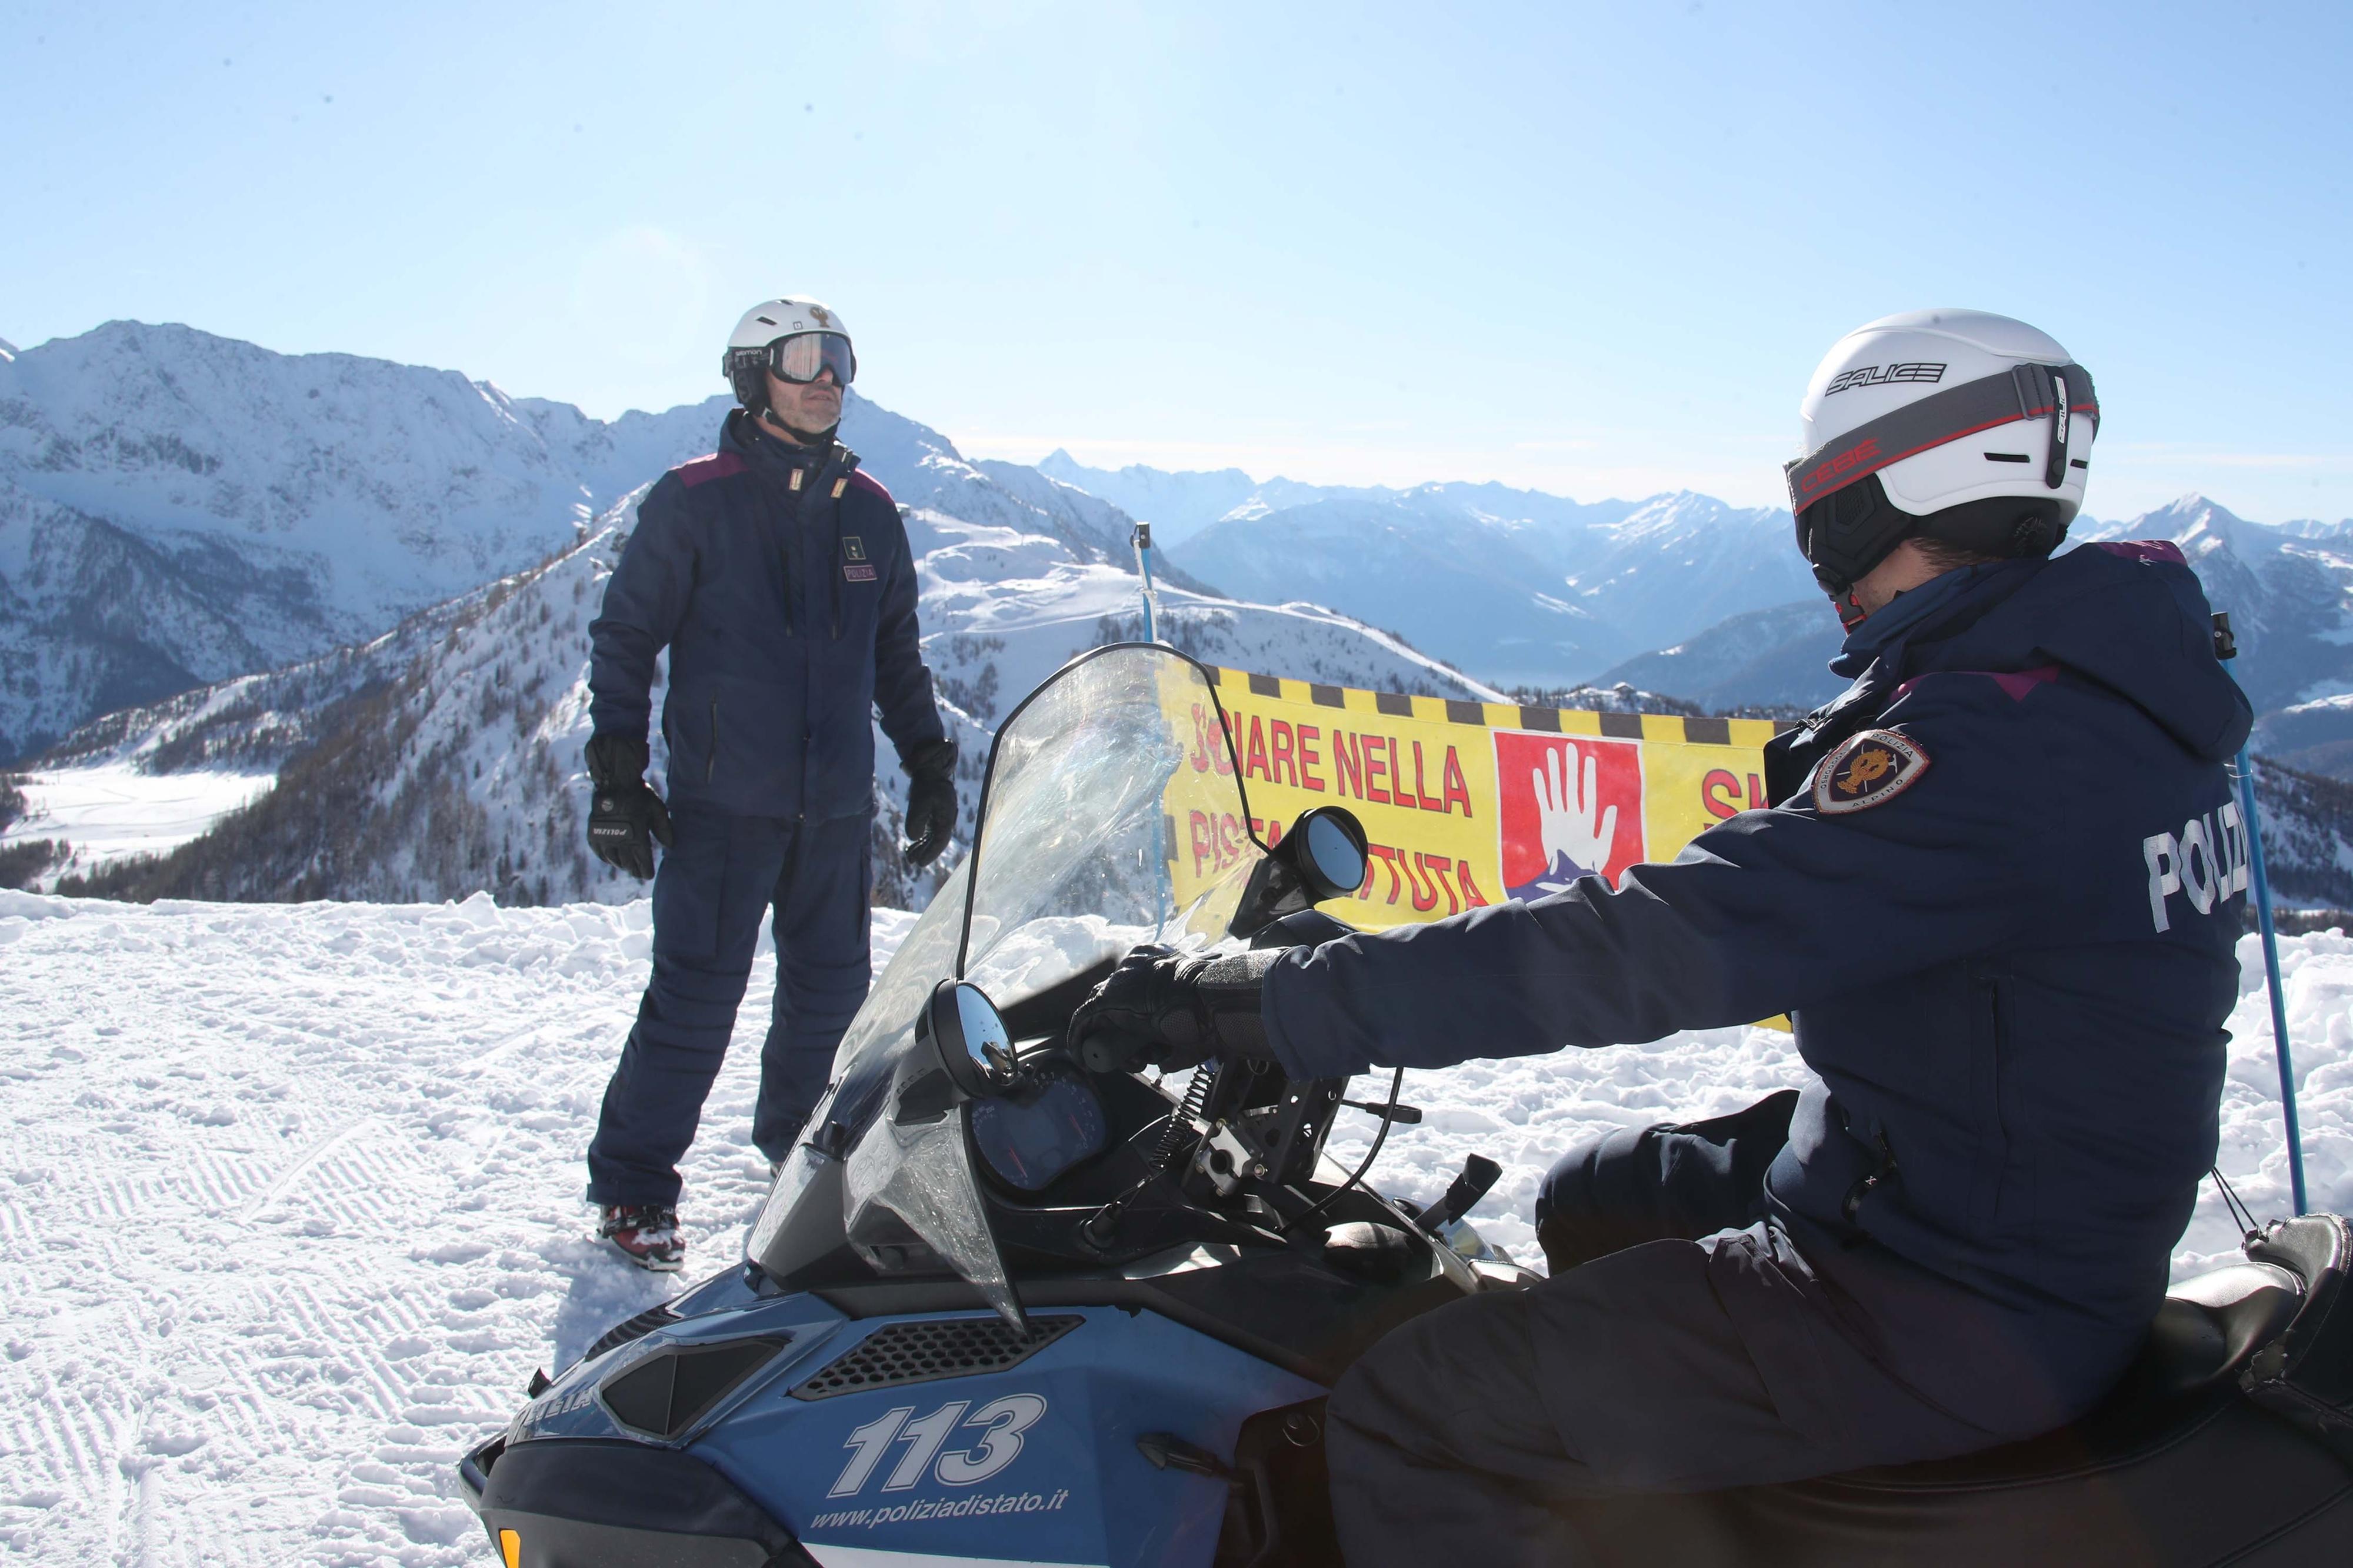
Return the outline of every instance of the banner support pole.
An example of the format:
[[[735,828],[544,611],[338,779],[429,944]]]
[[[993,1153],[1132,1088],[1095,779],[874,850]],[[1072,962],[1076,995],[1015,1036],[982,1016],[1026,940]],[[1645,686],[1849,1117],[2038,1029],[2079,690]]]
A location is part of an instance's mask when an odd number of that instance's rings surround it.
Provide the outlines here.
[[[1137,521],[1133,531],[1132,541],[1141,577],[1144,621],[1144,641],[1159,642],[1156,631],[1157,597],[1152,576],[1151,561],[1152,545],[1151,524],[1147,521]]]

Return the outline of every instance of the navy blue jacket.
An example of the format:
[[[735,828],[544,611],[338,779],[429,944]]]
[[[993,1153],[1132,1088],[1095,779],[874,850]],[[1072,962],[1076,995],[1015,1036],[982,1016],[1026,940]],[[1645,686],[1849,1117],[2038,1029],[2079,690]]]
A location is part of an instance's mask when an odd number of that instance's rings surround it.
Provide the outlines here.
[[[590,632],[593,730],[645,736],[657,655],[670,649],[670,679],[663,714],[670,803],[744,816],[828,820],[869,812],[874,772],[873,710],[902,757],[944,737],[918,639],[917,584],[902,521],[886,489],[857,469],[857,457],[837,443],[828,450],[797,448],[760,433],[740,410],[728,415],[716,453],[671,469],[649,489]]]
[[[2203,592],[2173,545],[2092,545],[2051,560],[1984,568],[1883,649],[1848,692],[1768,752],[1776,807],[1743,813],[1698,837],[1673,862],[1630,868],[1617,889],[1588,877],[1556,896],[1300,951],[1271,972],[1264,1002],[1274,1049],[1293,1075],[1318,1076],[1603,1046],[1790,1013],[1799,1053],[1814,1076],[1765,1186],[1768,1210],[1855,1308],[1856,1329],[1899,1374],[1957,1409],[1982,1409],[1988,1362],[2037,1367],[2051,1421],[2095,1401],[2137,1349],[2168,1284],[2168,1258],[2214,1153],[2247,855],[2225,763],[2248,734],[2249,706],[2213,655]],[[1904,786],[1861,809],[1820,810],[1814,776],[1842,741],[1891,730],[1928,759]]]

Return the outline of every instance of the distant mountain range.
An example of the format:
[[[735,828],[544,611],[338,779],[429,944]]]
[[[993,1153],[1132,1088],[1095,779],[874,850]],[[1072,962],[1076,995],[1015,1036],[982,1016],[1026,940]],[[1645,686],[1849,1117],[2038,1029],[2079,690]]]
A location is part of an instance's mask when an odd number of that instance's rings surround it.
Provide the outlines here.
[[[1735,509],[1691,493],[1585,504],[1497,486],[1434,485],[1409,490],[1317,487],[1278,479],[1260,485],[1236,470],[1198,473],[1087,468],[1057,451],[1039,470],[1093,491],[1160,528],[1154,508],[1176,520],[1171,557],[1202,577],[1257,599],[1307,598],[1396,631],[1448,661],[1501,684],[1548,687],[1624,682],[1711,710],[1812,708],[1842,688],[1824,668],[1841,640],[1837,625],[1793,547],[1786,510]],[[2231,611],[2242,654],[2234,668],[2262,717],[2256,741],[2293,764],[2353,777],[2353,521],[2249,522],[2201,495],[2121,521],[2079,519],[2070,540],[2168,539],[2180,543],[2216,607]]]
[[[285,356],[185,328],[117,323],[22,353],[0,344],[0,763],[47,749],[46,764],[277,773],[279,788],[161,865],[110,870],[98,886],[148,895],[441,898],[488,886],[512,902],[633,893],[581,852],[577,820],[587,620],[649,479],[712,445],[727,400],[607,421],[445,373],[342,355]],[[843,436],[901,502],[920,565],[926,650],[974,769],[1001,714],[1071,653],[1141,631],[1129,538],[1134,514],[1156,525],[1166,637],[1213,662],[1340,684],[1492,700],[1518,688],[1582,706],[1799,712],[1833,694],[1837,625],[1790,546],[1787,514],[1685,493],[1587,503],[1489,484],[1353,489],[1141,468],[1088,469],[1059,452],[1037,467],[966,459],[943,434],[852,396]],[[2123,523],[2080,521],[2077,538],[2176,538],[2237,627],[2262,746],[2290,764],[2353,777],[2353,523],[2254,524],[2196,496]],[[886,768],[877,842],[894,832],[898,779]],[[885,846],[883,893],[919,896]],[[2312,828],[2315,876],[2339,837]]]
[[[730,398],[601,422],[568,405],[515,397],[458,374],[342,354],[284,355],[185,327],[118,322],[26,351],[0,350],[0,763],[38,752],[89,719],[233,676],[277,668],[382,635],[406,617],[535,563],[584,539],[591,520],[671,466],[712,449]],[[939,434],[850,397],[848,437],[902,502],[1053,540],[1081,562],[1127,559],[1128,520],[1109,504],[1017,465],[966,463]]]
[[[1149,521],[1174,563],[1229,592],[1260,601],[1314,600],[1396,631],[1445,660],[1502,684],[1556,688],[1599,677],[1624,659],[1695,635],[1732,616],[1814,594],[1811,578],[1791,547],[1786,511],[1738,508],[1691,492],[1587,503],[1494,484],[1434,484],[1409,489],[1311,486],[1280,479],[1257,486],[1237,470],[1176,474],[1136,467],[1113,471],[1083,468],[1059,450],[1038,466],[1040,472],[1095,494]]]
[[[31,818],[11,831],[17,860],[92,889],[145,897],[441,899],[487,886],[508,902],[632,897],[638,891],[584,854],[579,820],[587,624],[649,479],[713,444],[727,400],[607,423],[438,373],[331,355],[292,359],[188,330],[118,325],[20,354],[0,368],[0,485],[20,506],[0,519],[0,731],[44,746],[43,766],[277,773],[277,788],[157,865],[106,868],[40,858]],[[1124,512],[1022,465],[967,462],[944,436],[852,395],[842,434],[900,502],[918,563],[926,653],[975,783],[997,717],[1074,652],[1139,633],[1141,599]],[[1160,574],[1163,637],[1209,661],[1334,683],[1472,700],[1504,694],[1375,629],[1316,605],[1263,606],[1216,595],[1176,568]],[[878,794],[881,898],[922,901],[894,854],[900,778],[888,766]],[[421,433],[451,460],[441,469],[412,460],[372,478],[364,454]],[[113,384],[137,355],[172,394],[142,401]],[[206,627],[259,625],[272,637],[206,640]],[[628,487],[592,516],[587,509],[627,478]]]

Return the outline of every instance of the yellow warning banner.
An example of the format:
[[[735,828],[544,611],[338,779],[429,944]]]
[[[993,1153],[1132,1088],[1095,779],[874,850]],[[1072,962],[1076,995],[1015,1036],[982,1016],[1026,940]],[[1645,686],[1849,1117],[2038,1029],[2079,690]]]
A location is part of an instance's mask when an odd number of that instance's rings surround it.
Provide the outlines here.
[[[1372,928],[1430,920],[1511,898],[1537,899],[1589,872],[1615,881],[1636,862],[1670,859],[1700,831],[1743,810],[1766,805],[1761,749],[1778,728],[1772,721],[1612,713],[1409,697],[1220,669],[1214,672],[1252,817],[1249,826],[1271,845],[1301,813],[1319,805],[1344,805],[1361,820],[1371,841],[1371,868],[1345,918]],[[1171,801],[1176,883],[1186,898],[1235,864],[1249,839],[1241,823]],[[1229,772],[1234,764],[1215,735],[1215,714],[1197,705],[1186,772]]]

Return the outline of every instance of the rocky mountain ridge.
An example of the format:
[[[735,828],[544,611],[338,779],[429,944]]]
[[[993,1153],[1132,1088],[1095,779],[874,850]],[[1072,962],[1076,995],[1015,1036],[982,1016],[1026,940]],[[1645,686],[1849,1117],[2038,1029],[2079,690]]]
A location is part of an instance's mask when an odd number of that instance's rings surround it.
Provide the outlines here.
[[[369,641],[403,621],[578,543],[593,519],[671,466],[712,448],[729,398],[604,422],[550,400],[517,398],[457,374],[343,354],[285,355],[185,327],[118,322],[0,357],[0,764],[37,752],[99,715]],[[843,437],[902,503],[1053,539],[1081,563],[1125,561],[1131,523],[1112,505],[1016,465],[968,463],[940,434],[852,395],[846,403]],[[1176,568],[1176,585],[1200,588]]]
[[[274,789],[158,859],[93,865],[85,858],[39,864],[41,886],[132,899],[440,900],[487,889],[503,904],[628,900],[644,889],[591,858],[585,849],[587,627],[635,519],[642,488],[596,521],[587,537],[540,563],[415,616],[379,638],[274,671],[220,683],[85,725],[41,760],[45,769],[217,770],[277,773]],[[904,510],[922,591],[925,653],[959,756],[965,839],[994,727],[1019,697],[1078,651],[1137,635],[1139,579],[1062,536],[1095,527],[1083,505],[1070,505],[1052,533],[965,520],[929,506]],[[1159,615],[1164,638],[1208,661],[1363,687],[1482,700],[1504,697],[1382,634],[1311,605],[1262,606],[1164,584]],[[905,783],[881,738],[872,828],[880,902],[919,908],[954,857],[929,872],[912,873],[897,857]],[[958,477],[953,459],[935,454],[936,489],[967,505],[1010,494]],[[659,725],[650,739],[657,784],[668,766]]]
[[[1429,651],[1495,681],[1555,687],[1594,679],[1626,658],[1696,635],[1731,616],[1812,594],[1810,577],[1789,548],[1787,513],[1772,509],[1739,509],[1692,491],[1588,502],[1494,484],[1441,483],[1409,488],[1315,486],[1280,479],[1260,483],[1238,470],[1180,474],[1134,466],[1114,471],[1088,468],[1056,451],[1038,471],[1101,496],[1155,526],[1155,539],[1180,565],[1240,596],[1261,600],[1312,599],[1398,631]]]
[[[1789,540],[1786,510],[1736,508],[1691,493],[1586,505],[1499,486],[1433,485],[1403,490],[1254,480],[1238,469],[1179,474],[1146,468],[1090,468],[1057,451],[1039,470],[1106,497],[1145,520],[1178,519],[1173,556],[1233,591],[1256,598],[1307,597],[1402,633],[1425,648],[1490,679],[1530,687],[1626,683],[1715,710],[1811,708],[1843,686],[1825,669],[1841,637]],[[2307,770],[2353,776],[2353,521],[2257,523],[2197,493],[2127,520],[2078,519],[2068,548],[2101,539],[2170,539],[2181,546],[2217,608],[2231,611],[2242,652],[2236,668],[2260,714],[2257,744]]]

